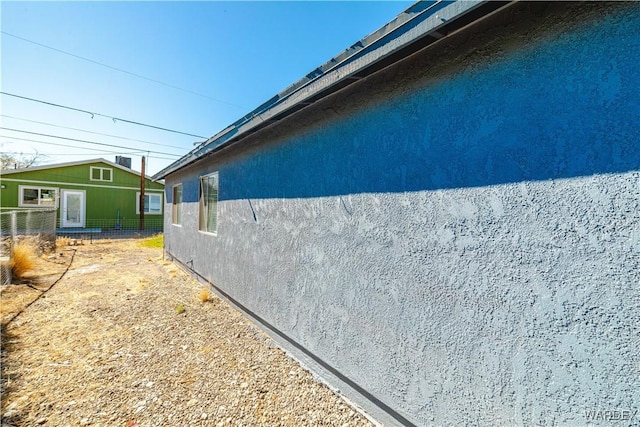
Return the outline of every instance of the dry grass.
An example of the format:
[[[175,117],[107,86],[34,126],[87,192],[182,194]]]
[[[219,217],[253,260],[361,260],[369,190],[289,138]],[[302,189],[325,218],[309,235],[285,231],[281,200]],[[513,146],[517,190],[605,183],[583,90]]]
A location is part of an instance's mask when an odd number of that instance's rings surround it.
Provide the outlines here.
[[[136,426],[271,425],[275,426],[326,425],[366,425],[328,389],[320,386],[236,311],[212,294],[206,305],[197,299],[204,285],[160,258],[161,250],[140,249],[138,241],[119,241],[106,244],[98,242],[58,253],[54,259],[45,257],[35,269],[42,272],[48,267],[58,273],[36,285],[44,290],[60,277],[75,253],[70,269],[54,287],[14,321],[3,327],[3,348],[0,378],[2,415],[14,412],[2,420],[2,425],[31,426]],[[6,299],[20,298],[19,289],[30,297],[16,306],[16,310],[41,293],[24,284],[4,287],[0,311],[4,311]],[[176,279],[167,278],[167,269],[175,268]]]
[[[21,242],[14,246],[13,251],[13,256],[10,262],[10,268],[11,268],[13,277],[20,279],[23,278],[25,273],[33,269],[35,265],[37,257],[37,250],[32,244]]]
[[[61,248],[66,247],[70,245],[70,238],[68,237],[58,237],[56,238],[55,247],[57,248]]]
[[[12,285],[4,288],[1,297],[2,302],[0,305],[0,324],[4,325],[11,319],[16,316],[19,312],[23,311],[26,306],[33,302],[41,293],[41,292],[25,285]]]
[[[199,297],[201,302],[204,303],[210,300],[210,293],[208,289],[204,288],[200,291]]]

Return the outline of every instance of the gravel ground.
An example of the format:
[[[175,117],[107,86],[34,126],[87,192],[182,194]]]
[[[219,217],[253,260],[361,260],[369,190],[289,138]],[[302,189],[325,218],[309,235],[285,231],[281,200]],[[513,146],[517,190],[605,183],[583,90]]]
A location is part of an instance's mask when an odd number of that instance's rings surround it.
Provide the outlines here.
[[[335,425],[363,426],[372,424],[296,363],[245,318],[223,301],[212,295],[204,303],[201,298],[204,287],[172,264],[163,260],[161,249],[140,248],[138,241],[100,241],[78,246],[69,270],[58,283],[7,324],[13,315],[55,281],[71,260],[74,250],[68,248],[39,263],[40,275],[29,284],[11,285],[2,290],[3,315],[2,382],[2,426],[164,426],[281,425],[302,426]]]

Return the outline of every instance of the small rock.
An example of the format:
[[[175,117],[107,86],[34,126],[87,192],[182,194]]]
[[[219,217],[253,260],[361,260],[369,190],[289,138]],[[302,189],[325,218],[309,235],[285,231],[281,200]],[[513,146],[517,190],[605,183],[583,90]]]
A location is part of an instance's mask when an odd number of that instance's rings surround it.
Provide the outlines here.
[[[85,417],[80,420],[80,425],[88,425],[90,421],[89,420],[89,419]]]
[[[146,387],[149,388],[153,387],[154,383],[155,382],[150,381],[146,383]]]
[[[19,411],[15,409],[8,409],[10,410],[6,410],[2,416],[3,421],[5,419],[7,419],[8,420],[15,416],[19,415]]]
[[[38,425],[45,424],[47,422],[47,418],[43,417],[44,418],[41,418],[37,420],[36,419],[36,424],[40,424]]]
[[[201,418],[202,420],[206,420],[208,416],[207,415],[206,413],[202,413]]]

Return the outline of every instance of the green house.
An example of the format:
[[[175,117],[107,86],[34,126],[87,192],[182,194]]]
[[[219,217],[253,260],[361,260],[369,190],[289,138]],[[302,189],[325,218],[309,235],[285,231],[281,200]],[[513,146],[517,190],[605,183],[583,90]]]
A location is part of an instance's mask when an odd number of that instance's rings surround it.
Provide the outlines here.
[[[2,211],[41,208],[55,208],[57,212],[56,224],[61,232],[76,230],[94,229],[99,231],[140,229],[141,224],[140,217],[141,174],[127,167],[102,159],[91,160],[0,171],[0,207]],[[150,179],[145,179],[144,186],[143,229],[161,231],[163,226],[164,184]]]

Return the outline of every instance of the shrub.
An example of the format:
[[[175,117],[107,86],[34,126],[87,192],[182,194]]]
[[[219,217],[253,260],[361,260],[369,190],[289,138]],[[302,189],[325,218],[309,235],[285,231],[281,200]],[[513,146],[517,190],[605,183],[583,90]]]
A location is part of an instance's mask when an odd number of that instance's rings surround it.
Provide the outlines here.
[[[10,262],[10,267],[12,271],[12,276],[16,278],[22,278],[26,272],[33,269],[35,265],[36,254],[37,252],[35,247],[29,243],[21,242],[14,246],[12,258]]]
[[[208,289],[205,288],[201,290],[200,295],[200,299],[202,303],[209,301],[210,297],[210,294]]]

